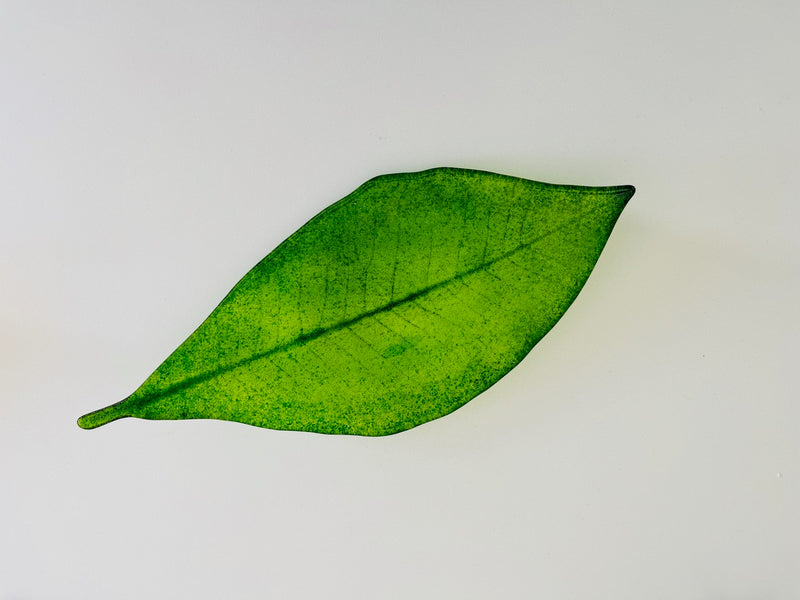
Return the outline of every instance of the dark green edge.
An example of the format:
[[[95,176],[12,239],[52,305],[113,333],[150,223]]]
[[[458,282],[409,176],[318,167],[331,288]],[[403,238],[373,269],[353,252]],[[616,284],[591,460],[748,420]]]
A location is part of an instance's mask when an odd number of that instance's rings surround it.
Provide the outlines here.
[[[310,219],[276,247],[263,259],[254,265],[231,289],[232,291],[251,269],[274,256],[278,249],[290,245],[300,230],[331,212],[333,212],[354,201],[370,187],[382,181],[420,178],[443,172],[464,173],[497,176],[508,179],[528,182],[554,189],[577,191],[591,191],[597,193],[627,195],[625,205],[635,193],[635,187],[631,185],[607,186],[589,186],[546,183],[525,178],[476,169],[449,167],[437,167],[420,171],[379,175],[368,180],[342,199],[328,206]],[[125,407],[128,397],[116,403],[81,416],[77,421],[78,426],[85,430],[93,429],[116,420],[128,417],[141,418],[131,414]],[[343,434],[361,437],[382,437],[399,433],[416,427],[430,421],[424,421],[409,427],[405,427],[373,435],[365,434]],[[472,397],[434,420],[450,414],[493,386],[511,370],[511,368],[497,379],[491,382]],[[522,352],[512,368],[519,364],[542,338],[540,338]],[[585,280],[563,312],[567,311],[585,285]],[[228,294],[221,300],[212,312],[226,301]],[[326,435],[344,435],[340,433],[314,432]],[[153,372],[157,370],[170,357],[168,356]],[[271,428],[275,430],[296,431],[291,429]],[[206,319],[204,319],[192,333],[201,327]]]

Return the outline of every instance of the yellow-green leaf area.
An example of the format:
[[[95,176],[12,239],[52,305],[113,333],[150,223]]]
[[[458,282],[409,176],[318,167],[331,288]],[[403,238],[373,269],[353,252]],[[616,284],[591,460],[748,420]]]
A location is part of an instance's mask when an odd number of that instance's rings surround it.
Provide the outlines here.
[[[594,187],[556,185],[474,170],[439,168],[416,173],[389,174],[372,179],[310,220],[246,274],[202,324],[126,400],[79,418],[79,426],[90,429],[127,415],[146,419],[223,419],[274,429],[376,436],[399,432],[448,414],[481,393],[513,368],[563,315],[588,278],[620,214],[635,190],[630,186]]]

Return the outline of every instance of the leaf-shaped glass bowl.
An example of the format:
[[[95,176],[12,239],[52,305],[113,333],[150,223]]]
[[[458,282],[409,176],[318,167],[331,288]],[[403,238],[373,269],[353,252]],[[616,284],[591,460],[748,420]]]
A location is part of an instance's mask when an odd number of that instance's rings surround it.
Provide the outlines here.
[[[624,206],[635,191],[632,186],[590,187],[547,184],[488,172],[439,167],[418,173],[387,174],[369,181],[310,220],[246,274],[195,332],[175,350],[133,394],[116,404],[80,417],[79,426],[90,429],[126,416],[148,419],[223,419],[274,429],[377,436],[395,433],[448,414],[481,393],[513,368],[563,315],[587,280]]]

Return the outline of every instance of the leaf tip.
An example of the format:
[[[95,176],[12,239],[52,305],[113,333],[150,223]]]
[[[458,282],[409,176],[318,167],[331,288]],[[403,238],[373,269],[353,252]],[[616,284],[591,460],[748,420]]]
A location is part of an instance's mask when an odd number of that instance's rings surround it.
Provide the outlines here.
[[[636,189],[633,185],[625,185],[617,187],[617,194],[624,202],[626,205],[635,193]]]

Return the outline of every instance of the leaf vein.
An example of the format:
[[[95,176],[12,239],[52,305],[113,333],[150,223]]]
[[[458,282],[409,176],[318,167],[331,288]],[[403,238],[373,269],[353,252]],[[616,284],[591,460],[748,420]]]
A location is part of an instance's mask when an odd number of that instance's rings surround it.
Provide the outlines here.
[[[433,312],[415,300],[427,298],[431,294],[480,271],[490,273],[489,268],[503,260],[509,259],[546,238],[568,227],[583,215],[579,215],[565,221],[557,227],[503,254],[443,280],[349,319],[343,320],[326,327],[319,327],[307,332],[303,332],[292,340],[265,350],[184,379],[161,390],[151,392],[131,401],[136,405],[141,406],[158,399],[180,392],[257,361],[307,344],[328,333],[346,329],[358,337],[352,330],[352,326],[373,316],[388,312],[412,302],[427,312]],[[443,319],[448,320],[441,315],[437,315]]]

